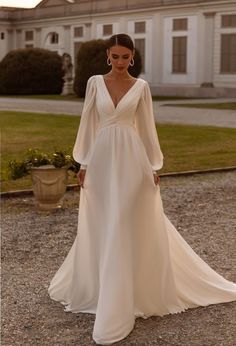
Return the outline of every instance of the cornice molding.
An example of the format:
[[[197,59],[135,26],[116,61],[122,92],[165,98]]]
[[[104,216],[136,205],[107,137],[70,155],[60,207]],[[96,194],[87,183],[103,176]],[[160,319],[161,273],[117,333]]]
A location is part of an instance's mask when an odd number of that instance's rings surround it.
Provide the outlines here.
[[[17,25],[33,23],[38,23],[51,20],[56,21],[64,19],[69,20],[72,18],[90,18],[86,21],[90,21],[92,17],[94,18],[102,16],[107,16],[121,14],[123,15],[131,13],[136,13],[152,11],[175,10],[177,9],[190,10],[202,9],[207,16],[209,16],[206,11],[208,6],[210,14],[211,13],[215,12],[215,8],[223,5],[236,6],[235,0],[176,0],[138,0],[135,2],[132,0],[127,0],[123,2],[116,2],[109,0],[102,0],[90,1],[83,0],[73,3],[67,3],[66,5],[62,6],[37,7],[33,9],[21,9],[16,11],[10,12],[0,10],[0,20],[10,24]],[[101,7],[97,3],[104,4]],[[107,2],[110,6],[104,6]],[[209,8],[214,8],[212,12]]]

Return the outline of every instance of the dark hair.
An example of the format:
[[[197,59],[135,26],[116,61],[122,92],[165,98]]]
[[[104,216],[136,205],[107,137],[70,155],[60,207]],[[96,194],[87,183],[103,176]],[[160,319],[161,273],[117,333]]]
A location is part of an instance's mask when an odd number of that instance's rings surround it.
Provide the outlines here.
[[[134,49],[134,44],[130,36],[126,34],[115,34],[108,39],[107,44],[107,48],[109,49],[114,46],[117,45],[119,45],[127,48],[131,50],[132,52]]]

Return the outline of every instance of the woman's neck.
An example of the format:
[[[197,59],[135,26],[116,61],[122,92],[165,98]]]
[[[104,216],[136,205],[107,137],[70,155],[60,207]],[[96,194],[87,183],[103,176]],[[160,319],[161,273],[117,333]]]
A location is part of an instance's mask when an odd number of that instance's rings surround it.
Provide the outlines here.
[[[127,70],[121,73],[116,72],[115,70],[112,70],[106,75],[117,80],[121,80],[128,79],[132,78],[132,77],[128,72]]]

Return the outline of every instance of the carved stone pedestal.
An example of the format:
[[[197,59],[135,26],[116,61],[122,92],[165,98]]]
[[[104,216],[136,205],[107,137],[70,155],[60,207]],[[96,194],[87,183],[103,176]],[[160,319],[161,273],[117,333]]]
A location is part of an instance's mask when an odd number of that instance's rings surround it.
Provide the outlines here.
[[[69,95],[74,94],[73,85],[73,81],[69,81],[71,82],[66,81],[63,86],[63,89],[61,95]]]
[[[43,210],[47,210],[49,211],[53,209],[61,207],[61,200],[64,195],[66,191],[67,184],[68,178],[68,171],[67,167],[56,168],[52,165],[46,165],[38,167],[32,167],[31,172],[32,183],[33,191],[35,198],[35,203],[38,209]]]

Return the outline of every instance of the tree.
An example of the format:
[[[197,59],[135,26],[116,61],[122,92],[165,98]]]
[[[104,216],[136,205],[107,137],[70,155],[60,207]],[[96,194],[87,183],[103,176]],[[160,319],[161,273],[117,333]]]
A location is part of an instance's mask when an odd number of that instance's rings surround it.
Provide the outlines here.
[[[24,49],[11,50],[3,59],[0,63],[0,94],[57,94],[61,93],[63,83],[62,58],[56,53],[48,50],[36,48],[28,48]]]

